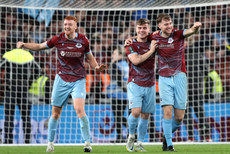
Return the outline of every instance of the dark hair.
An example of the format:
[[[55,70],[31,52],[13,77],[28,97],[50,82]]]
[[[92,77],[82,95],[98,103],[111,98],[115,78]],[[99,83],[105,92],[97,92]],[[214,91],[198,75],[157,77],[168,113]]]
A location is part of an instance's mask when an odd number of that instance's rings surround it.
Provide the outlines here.
[[[163,14],[159,14],[156,21],[157,21],[157,25],[158,24],[163,20],[170,20],[171,18],[171,16],[167,14],[161,13]]]
[[[141,25],[148,24],[149,26],[150,22],[149,20],[145,18],[142,18],[140,19],[136,22],[137,25]]]

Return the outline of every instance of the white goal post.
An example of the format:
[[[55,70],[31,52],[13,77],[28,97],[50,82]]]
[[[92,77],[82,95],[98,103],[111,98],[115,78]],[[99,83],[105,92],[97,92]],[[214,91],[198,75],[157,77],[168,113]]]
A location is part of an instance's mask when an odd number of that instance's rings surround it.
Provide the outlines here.
[[[129,0],[94,0],[90,1],[84,0],[1,0],[0,5],[0,46],[0,143],[5,144],[5,130],[11,133],[11,143],[16,144],[23,144],[27,143],[38,144],[46,144],[48,140],[48,122],[51,112],[50,100],[52,85],[56,71],[57,59],[56,49],[51,49],[39,52],[29,51],[34,58],[34,65],[30,64],[31,72],[31,78],[27,78],[28,74],[20,76],[20,72],[16,71],[12,72],[12,79],[7,78],[9,67],[6,63],[4,56],[6,52],[15,49],[18,41],[41,43],[62,32],[64,17],[71,15],[78,17],[78,32],[87,36],[90,42],[90,47],[98,62],[112,65],[112,54],[117,48],[120,52],[124,51],[124,40],[135,35],[135,21],[141,18],[150,19],[152,31],[157,31],[156,17],[161,13],[169,13],[176,29],[187,29],[196,21],[203,23],[200,32],[186,40],[186,49],[185,53],[188,81],[188,101],[186,115],[182,125],[173,135],[173,142],[230,142],[230,0]],[[87,85],[86,112],[89,118],[92,143],[125,143],[128,132],[127,121],[129,112],[127,101],[112,101],[108,94],[112,91],[108,88],[112,81],[110,69],[102,74],[96,74],[86,63],[85,67],[87,71]],[[79,121],[75,112],[70,98],[68,104],[64,108],[59,123],[55,139],[57,144],[79,144],[83,143],[81,135]],[[157,90],[156,113],[151,115],[148,131],[143,142],[150,143],[162,142],[162,109],[159,103],[159,96]],[[209,75],[214,69],[217,73],[221,82],[220,93],[213,93],[217,88]],[[12,89],[17,86],[19,80],[25,83],[22,88]],[[41,83],[38,88],[34,81],[40,78]],[[29,117],[31,126],[22,122]],[[19,103],[24,101],[29,104],[29,108]],[[122,97],[125,92],[117,100],[128,99]],[[10,91],[21,95],[11,95]],[[34,91],[30,89],[34,82]],[[31,111],[27,114],[19,111]],[[155,78],[158,79],[157,69]],[[122,74],[117,74],[118,79]],[[17,98],[15,102],[11,100]],[[26,135],[26,131],[31,133]],[[12,121],[11,125],[8,120]]]

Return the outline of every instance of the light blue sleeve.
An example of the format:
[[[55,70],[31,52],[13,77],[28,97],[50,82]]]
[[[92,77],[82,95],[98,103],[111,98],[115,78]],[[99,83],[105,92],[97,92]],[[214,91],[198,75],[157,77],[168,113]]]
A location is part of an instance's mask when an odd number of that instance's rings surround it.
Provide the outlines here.
[[[47,41],[45,42],[46,48],[50,49],[49,48],[48,44],[47,46]]]
[[[186,36],[184,34],[187,29],[184,29],[183,34],[184,38]]]
[[[89,54],[93,52],[90,50],[90,51],[86,53],[84,54]]]

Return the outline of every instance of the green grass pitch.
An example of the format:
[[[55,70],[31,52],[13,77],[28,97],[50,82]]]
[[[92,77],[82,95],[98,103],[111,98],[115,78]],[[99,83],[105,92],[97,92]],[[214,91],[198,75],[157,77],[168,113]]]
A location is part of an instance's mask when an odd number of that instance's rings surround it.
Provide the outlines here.
[[[188,145],[174,145],[176,151],[174,152],[177,154],[226,154],[230,154],[230,144],[192,144]],[[47,154],[46,151],[46,147],[44,146],[0,146],[0,154]],[[125,154],[130,153],[126,151],[125,145],[103,145],[99,146],[93,145],[93,152],[91,153],[106,154]],[[55,152],[52,154],[79,154],[84,153],[83,150],[83,146],[55,146]],[[161,147],[163,146],[159,145],[144,145],[145,149],[149,152],[144,152],[147,154],[152,154],[157,153],[155,154],[164,153],[169,153],[167,152],[162,152]]]

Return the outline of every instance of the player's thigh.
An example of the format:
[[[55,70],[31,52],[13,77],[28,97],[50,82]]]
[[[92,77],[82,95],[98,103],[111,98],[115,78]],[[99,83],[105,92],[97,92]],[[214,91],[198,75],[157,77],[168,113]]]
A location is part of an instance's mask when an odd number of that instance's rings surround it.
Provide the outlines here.
[[[78,117],[80,118],[85,116],[86,115],[85,110],[85,99],[83,98],[74,98],[73,100],[74,108],[76,112]]]
[[[71,95],[73,99],[78,98],[84,98],[85,100],[86,96],[86,80],[84,79],[83,79],[73,82],[72,88]]]
[[[142,107],[142,113],[154,113],[155,111],[156,98],[156,94],[155,85],[154,86],[148,87],[144,87],[145,89],[145,93],[143,102]]]
[[[85,112],[85,106],[86,90],[86,80],[84,79],[80,79],[82,80],[79,80],[73,83],[72,88],[71,95],[73,100],[74,106],[74,108],[79,118],[84,117],[86,115]]]
[[[53,86],[52,94],[51,99],[51,104],[58,107],[62,107],[62,106],[66,105],[67,101],[68,101],[69,95],[71,91],[71,85],[68,84],[70,83],[65,81],[58,75],[56,75],[55,78]]]
[[[127,88],[128,97],[129,103],[129,109],[140,107],[142,107],[143,97],[142,98],[143,94],[143,90],[141,86],[139,86],[136,84],[132,82],[129,82]]]
[[[172,77],[161,77],[160,75],[159,80],[159,88],[160,102],[161,106],[170,105],[174,106],[174,91],[172,81]]]
[[[185,110],[186,109],[187,99],[187,78],[185,73],[179,73],[174,77],[175,89],[174,87],[175,95],[175,103],[174,108],[181,109]]]

